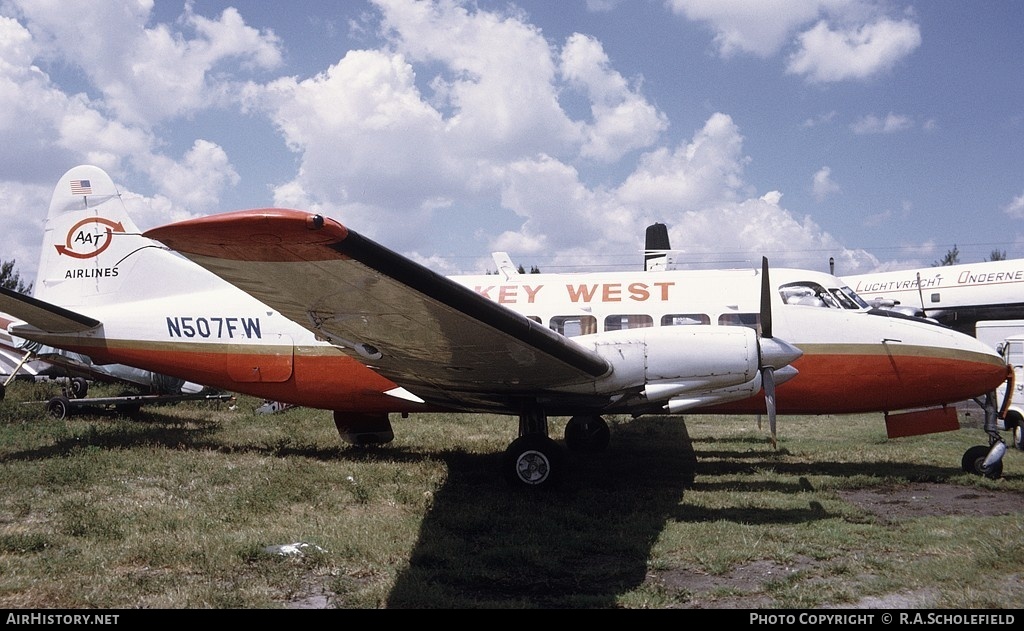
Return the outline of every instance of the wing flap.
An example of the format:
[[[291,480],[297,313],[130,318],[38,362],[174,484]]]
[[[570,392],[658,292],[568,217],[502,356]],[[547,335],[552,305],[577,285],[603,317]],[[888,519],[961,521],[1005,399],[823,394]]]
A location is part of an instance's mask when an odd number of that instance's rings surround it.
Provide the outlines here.
[[[266,209],[222,214],[148,230],[146,235],[176,250],[335,344],[400,384],[425,397],[424,391],[442,392],[445,399],[466,400],[479,396],[524,394],[588,383],[611,370],[605,359],[540,324],[502,306],[350,230],[332,220],[295,210]]]

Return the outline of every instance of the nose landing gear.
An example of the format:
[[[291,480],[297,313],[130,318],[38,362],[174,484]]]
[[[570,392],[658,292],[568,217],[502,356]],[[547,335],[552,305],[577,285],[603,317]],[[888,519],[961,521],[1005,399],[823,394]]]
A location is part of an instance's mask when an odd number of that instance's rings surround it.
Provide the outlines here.
[[[999,432],[998,416],[1000,412],[997,408],[995,391],[986,395],[985,401],[982,405],[985,412],[984,430],[989,437],[989,446],[979,445],[967,449],[962,458],[961,466],[965,472],[993,479],[997,479],[1001,477],[1003,469],[1002,459],[1005,454],[1007,447]],[[1015,429],[1015,441],[1019,434],[1020,426]]]

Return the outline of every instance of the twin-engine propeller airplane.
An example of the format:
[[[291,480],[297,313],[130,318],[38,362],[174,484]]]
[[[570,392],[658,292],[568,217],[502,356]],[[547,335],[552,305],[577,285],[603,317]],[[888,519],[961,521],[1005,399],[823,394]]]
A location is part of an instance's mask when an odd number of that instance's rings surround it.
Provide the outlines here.
[[[547,435],[549,416],[569,416],[564,443],[571,449],[605,449],[610,431],[601,414],[677,413],[690,410],[767,413],[774,429],[775,414],[886,412],[890,430],[904,436],[956,422],[956,411],[946,405],[991,392],[1007,378],[1008,368],[994,351],[967,336],[912,320],[873,317],[861,299],[831,275],[799,270],[761,269],[706,272],[551,274],[515,274],[443,277],[323,216],[287,209],[249,210],[182,222],[138,234],[110,178],[96,167],[71,169],[58,183],[48,217],[36,296],[48,303],[27,303],[9,292],[0,294],[0,307],[25,321],[8,328],[18,336],[89,355],[95,361],[121,362],[276,401],[332,410],[342,438],[357,443],[386,442],[394,437],[388,414],[436,410],[505,413],[519,418],[519,436],[506,451],[502,471],[512,484],[539,489],[563,475],[561,447]],[[1002,463],[994,454],[982,472],[992,476]],[[829,306],[803,306],[801,301],[827,297]],[[164,248],[183,253],[212,274]]]

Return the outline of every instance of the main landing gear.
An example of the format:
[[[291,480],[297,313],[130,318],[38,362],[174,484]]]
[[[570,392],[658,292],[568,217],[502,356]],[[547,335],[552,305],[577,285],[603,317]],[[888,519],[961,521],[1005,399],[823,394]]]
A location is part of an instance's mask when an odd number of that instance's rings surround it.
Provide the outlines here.
[[[981,404],[985,412],[984,430],[989,438],[989,446],[980,445],[969,448],[962,457],[962,469],[966,472],[996,480],[1001,477],[1003,468],[1002,459],[1005,454],[1007,447],[999,432],[998,417],[999,413],[996,403],[996,394],[993,392],[986,395],[985,403]],[[1019,446],[1020,426],[1014,428],[1014,440]]]
[[[529,406],[520,413],[519,431],[520,436],[509,445],[503,457],[502,472],[507,482],[514,487],[534,489],[547,489],[557,484],[564,472],[566,458],[563,448],[548,436],[547,414],[537,406]],[[565,428],[565,447],[572,451],[593,453],[605,450],[610,442],[610,430],[604,419],[597,415],[579,415],[571,418]]]

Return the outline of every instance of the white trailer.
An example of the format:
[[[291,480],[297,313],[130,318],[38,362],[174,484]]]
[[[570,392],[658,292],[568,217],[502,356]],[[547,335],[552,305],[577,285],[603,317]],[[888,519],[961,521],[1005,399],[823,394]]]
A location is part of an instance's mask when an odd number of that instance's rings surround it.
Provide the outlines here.
[[[1024,437],[1022,429],[1024,425],[1024,333],[1010,335],[996,343],[996,348],[1005,359],[1008,365],[1012,366],[1014,373],[1014,389],[1010,403],[1004,418],[998,420],[999,429],[1013,432],[1013,444],[1018,449],[1024,449]],[[997,390],[997,401],[1004,401],[1007,385],[1003,384]]]
[[[994,320],[980,321],[976,323],[976,335],[977,339],[998,350],[999,345],[1009,338],[1015,336],[1020,336],[1024,335],[1024,319],[1009,319],[1007,320]]]

